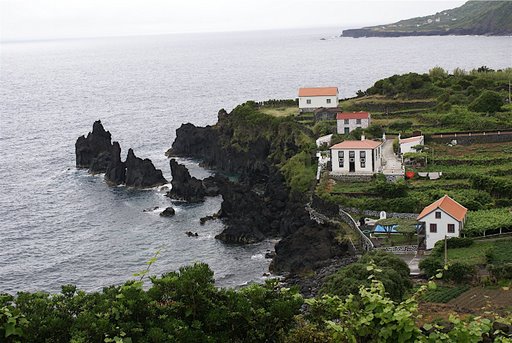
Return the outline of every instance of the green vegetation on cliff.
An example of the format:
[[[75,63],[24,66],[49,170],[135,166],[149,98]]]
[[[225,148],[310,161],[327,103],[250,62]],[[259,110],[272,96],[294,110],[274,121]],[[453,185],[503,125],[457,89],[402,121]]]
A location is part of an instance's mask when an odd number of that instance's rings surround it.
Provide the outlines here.
[[[367,27],[356,29],[344,30],[342,36],[347,37],[387,37],[410,36],[433,35],[508,35],[512,34],[512,2],[508,1],[469,1],[460,7],[439,12],[433,15],[409,19],[390,24]]]
[[[221,120],[221,126],[224,130],[228,126],[232,131],[229,142],[225,142],[226,146],[235,147],[241,151],[248,151],[256,145],[261,145],[263,141],[268,142],[269,146],[268,156],[269,162],[280,169],[292,191],[303,193],[309,190],[315,177],[316,169],[316,164],[314,157],[315,140],[312,131],[305,126],[295,121],[293,117],[277,117],[264,113],[255,102],[249,101],[236,107],[226,118]]]

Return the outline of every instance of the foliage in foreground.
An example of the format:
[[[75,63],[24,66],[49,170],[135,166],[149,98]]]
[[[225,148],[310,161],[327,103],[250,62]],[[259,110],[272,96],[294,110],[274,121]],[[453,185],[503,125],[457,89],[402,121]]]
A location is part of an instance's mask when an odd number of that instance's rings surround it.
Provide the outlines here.
[[[327,330],[330,334],[333,342],[480,342],[484,341],[505,342],[512,342],[511,338],[499,331],[494,329],[492,321],[488,318],[478,317],[462,320],[454,315],[450,316],[448,323],[441,324],[429,323],[419,326],[416,320],[421,320],[422,316],[418,311],[418,300],[427,290],[436,288],[436,284],[431,281],[428,285],[423,286],[411,297],[401,302],[393,302],[387,295],[383,283],[377,280],[381,270],[370,264],[367,269],[373,273],[369,278],[371,282],[370,286],[359,288],[358,296],[350,295],[343,299],[337,296],[326,295],[319,299],[309,299],[305,301],[311,306],[311,321],[318,330]],[[494,319],[504,323],[509,323],[512,318],[495,318]]]
[[[132,281],[120,286],[105,288],[102,292],[86,293],[73,286],[63,286],[61,294],[33,293],[19,293],[16,297],[2,296],[0,300],[0,341],[15,342],[202,342],[251,342],[274,341],[293,324],[293,319],[303,302],[301,297],[295,292],[276,288],[276,282],[272,281],[262,286],[256,285],[247,287],[239,291],[228,289],[219,289],[214,286],[213,273],[206,264],[196,264],[164,275],[160,278],[152,278],[152,287],[145,291],[140,281]]]
[[[493,327],[493,321],[507,325],[511,324],[512,317],[503,318],[491,314],[490,318],[472,317],[463,320],[455,316],[450,317],[449,323],[420,325],[416,320],[422,318],[418,311],[418,300],[428,287],[423,285],[412,297],[400,302],[395,302],[389,298],[383,283],[378,280],[382,271],[370,262],[365,268],[370,273],[368,286],[361,286],[356,294],[342,298],[327,294],[321,298],[305,300],[308,305],[299,315],[300,308],[304,305],[303,298],[294,291],[278,287],[275,281],[262,285],[253,285],[237,291],[216,288],[213,283],[213,274],[206,264],[196,264],[152,280],[152,287],[145,291],[140,281],[132,281],[120,286],[106,288],[101,292],[85,293],[72,286],[64,286],[61,294],[33,293],[20,293],[15,297],[4,295],[0,297],[0,341],[6,342],[365,342],[512,342],[506,334]],[[435,289],[435,284],[431,282],[429,286]]]

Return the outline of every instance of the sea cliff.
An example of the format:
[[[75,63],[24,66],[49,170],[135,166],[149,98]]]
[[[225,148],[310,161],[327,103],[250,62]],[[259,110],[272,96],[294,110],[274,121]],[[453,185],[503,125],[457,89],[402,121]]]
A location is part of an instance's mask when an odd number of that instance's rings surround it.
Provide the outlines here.
[[[276,253],[272,265],[272,271],[296,273],[321,267],[331,262],[332,258],[348,256],[352,253],[347,245],[336,241],[335,236],[337,228],[329,225],[321,225],[310,219],[309,214],[304,208],[309,196],[291,186],[291,177],[283,174],[282,169],[290,159],[300,154],[310,154],[313,135],[308,129],[289,118],[275,118],[258,112],[257,105],[251,101],[237,107],[229,114],[223,110],[219,111],[217,124],[205,127],[197,127],[191,124],[183,124],[176,132],[176,137],[167,156],[182,156],[200,159],[205,166],[212,168],[218,172],[237,176],[239,181],[235,183],[226,180],[219,185],[223,200],[218,217],[224,220],[227,228],[215,238],[228,243],[253,243],[268,238],[282,238],[276,246]]]

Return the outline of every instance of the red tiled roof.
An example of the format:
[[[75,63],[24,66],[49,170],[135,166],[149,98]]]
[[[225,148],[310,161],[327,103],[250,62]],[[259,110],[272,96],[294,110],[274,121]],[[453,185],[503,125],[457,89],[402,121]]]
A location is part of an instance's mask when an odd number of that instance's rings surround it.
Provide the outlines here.
[[[366,112],[340,112],[342,113],[338,113],[336,117],[337,120],[352,119],[367,119],[370,117],[370,113]]]
[[[381,145],[383,143],[382,142],[370,140],[348,140],[337,144],[331,147],[331,149],[374,149]]]
[[[424,208],[422,212],[418,215],[417,220],[419,220],[438,208],[441,209],[457,220],[462,221],[467,213],[467,209],[451,198],[447,194],[445,196]]]
[[[423,138],[423,136],[417,136],[408,138],[402,139],[400,139],[399,142],[400,144],[413,142],[418,141],[418,142],[422,140]]]
[[[299,88],[299,97],[310,96],[334,96],[338,95],[338,88],[336,87],[320,87],[316,88]]]

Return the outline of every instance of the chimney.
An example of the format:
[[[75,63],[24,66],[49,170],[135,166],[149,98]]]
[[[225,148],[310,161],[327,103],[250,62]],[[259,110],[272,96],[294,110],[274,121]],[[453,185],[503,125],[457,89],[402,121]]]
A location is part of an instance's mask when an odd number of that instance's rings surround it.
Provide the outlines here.
[[[365,139],[365,137],[364,132],[361,136],[361,141],[364,141]]]

